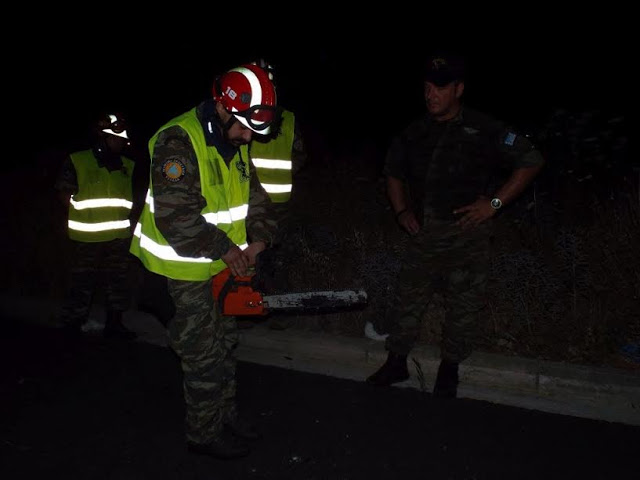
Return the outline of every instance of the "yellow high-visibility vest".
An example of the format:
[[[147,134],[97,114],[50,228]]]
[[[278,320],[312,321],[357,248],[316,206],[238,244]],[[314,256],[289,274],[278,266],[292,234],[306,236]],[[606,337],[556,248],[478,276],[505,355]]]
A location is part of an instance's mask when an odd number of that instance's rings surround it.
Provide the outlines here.
[[[283,109],[281,131],[277,137],[265,143],[253,139],[250,149],[251,160],[256,168],[256,172],[261,184],[273,202],[278,203],[286,202],[290,199],[292,188],[292,154],[295,118],[293,113]]]
[[[248,159],[248,146],[242,146],[231,161],[228,167],[215,147],[207,146],[203,130],[194,108],[170,121],[159,129],[149,142],[149,151],[152,159],[155,144],[159,133],[170,127],[177,125],[184,129],[189,136],[198,160],[202,196],[206,199],[206,204],[200,213],[208,223],[212,223],[227,234],[231,241],[243,249],[247,247],[245,220],[248,212],[249,196],[249,168],[241,166],[242,158]],[[226,264],[220,259],[186,257],[178,255],[157,228],[154,217],[154,202],[151,181],[143,210],[135,230],[130,249],[131,253],[138,257],[147,269],[158,274],[177,280],[198,281],[207,280],[226,268]]]
[[[82,242],[103,242],[121,238],[131,237],[129,217],[132,206],[132,175],[134,164],[133,160],[122,156],[123,169],[110,171],[105,167],[101,167],[92,150],[85,150],[70,154],[71,160],[75,169],[78,183],[78,192],[71,196],[69,208],[68,227],[68,234],[70,239]]]

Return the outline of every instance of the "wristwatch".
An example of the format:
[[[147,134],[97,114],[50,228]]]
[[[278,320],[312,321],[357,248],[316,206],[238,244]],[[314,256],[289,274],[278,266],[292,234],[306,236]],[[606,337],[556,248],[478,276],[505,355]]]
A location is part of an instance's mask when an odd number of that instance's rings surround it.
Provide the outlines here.
[[[496,197],[491,200],[490,204],[493,209],[496,210],[500,209],[502,206],[502,201],[498,198]]]

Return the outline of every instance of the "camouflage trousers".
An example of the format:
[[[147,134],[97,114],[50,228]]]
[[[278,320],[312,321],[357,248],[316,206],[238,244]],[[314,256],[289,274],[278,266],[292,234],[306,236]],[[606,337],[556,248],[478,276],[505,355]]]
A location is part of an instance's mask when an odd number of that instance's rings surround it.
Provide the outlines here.
[[[183,375],[183,385],[186,413],[185,423],[187,440],[198,443],[207,443],[220,434],[224,423],[233,420],[237,416],[236,395],[236,360],[234,352],[238,342],[238,335],[235,317],[226,317],[221,315],[213,297],[211,280],[201,282],[183,281],[168,279],[168,288],[175,305],[176,312],[169,324],[169,338],[171,346],[181,360]]]
[[[409,243],[405,252],[391,311],[393,327],[386,341],[387,350],[400,354],[408,354],[417,341],[421,326],[434,293],[441,293],[445,303],[445,316],[442,326],[441,357],[451,362],[461,362],[471,354],[477,332],[479,312],[485,306],[485,289],[489,265],[490,230],[488,226],[482,225],[474,230],[465,232],[450,224],[430,222]]]
[[[73,241],[73,262],[71,266],[70,285],[65,297],[61,312],[61,316],[64,321],[75,325],[81,325],[87,321],[93,297],[98,286],[104,286],[106,307],[107,311],[117,311],[122,312],[130,308],[131,294],[131,287],[129,283],[129,269],[132,264],[132,258],[129,252],[130,239],[116,239],[105,242],[81,242]]]

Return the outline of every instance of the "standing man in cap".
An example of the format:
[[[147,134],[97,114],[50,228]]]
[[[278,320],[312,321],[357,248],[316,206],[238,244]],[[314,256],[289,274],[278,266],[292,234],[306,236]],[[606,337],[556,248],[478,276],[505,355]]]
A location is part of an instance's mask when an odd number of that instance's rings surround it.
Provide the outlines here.
[[[488,275],[492,218],[513,202],[538,174],[544,162],[542,156],[527,139],[500,121],[463,105],[462,98],[465,86],[465,67],[462,57],[446,54],[432,56],[427,62],[424,80],[424,94],[428,114],[415,121],[393,140],[386,157],[384,171],[387,180],[387,193],[398,223],[411,237],[404,257],[395,301],[393,329],[386,340],[387,360],[366,382],[384,387],[408,379],[407,356],[417,340],[420,328],[434,291],[442,292],[446,302],[440,349],[441,359],[433,392],[435,397],[454,399],[457,395],[459,364],[471,354],[476,336],[479,314],[485,303],[485,286]],[[497,182],[496,178],[504,168],[511,172],[505,182]]]

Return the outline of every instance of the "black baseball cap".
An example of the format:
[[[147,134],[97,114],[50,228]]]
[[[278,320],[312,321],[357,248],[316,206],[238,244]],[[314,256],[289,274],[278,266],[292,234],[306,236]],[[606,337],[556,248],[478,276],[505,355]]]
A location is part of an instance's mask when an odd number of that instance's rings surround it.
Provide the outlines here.
[[[464,61],[462,57],[452,54],[437,54],[430,56],[425,67],[424,79],[440,87],[445,86],[455,81],[464,81],[465,72]]]

